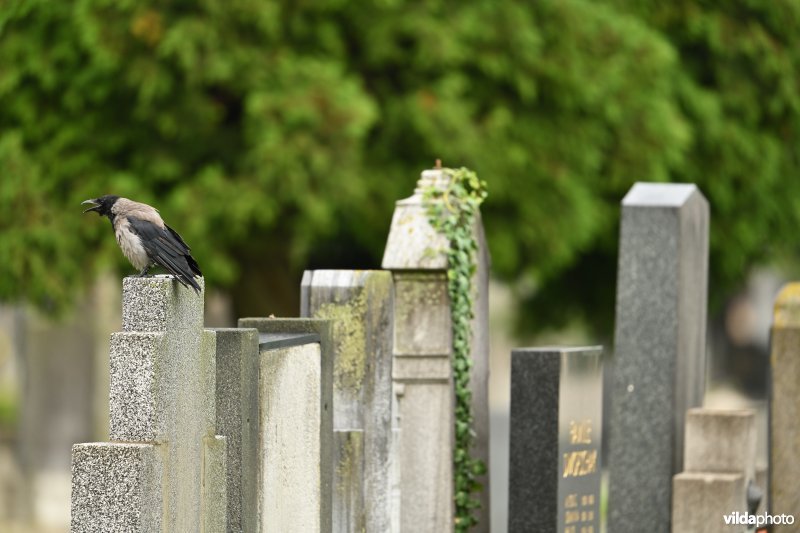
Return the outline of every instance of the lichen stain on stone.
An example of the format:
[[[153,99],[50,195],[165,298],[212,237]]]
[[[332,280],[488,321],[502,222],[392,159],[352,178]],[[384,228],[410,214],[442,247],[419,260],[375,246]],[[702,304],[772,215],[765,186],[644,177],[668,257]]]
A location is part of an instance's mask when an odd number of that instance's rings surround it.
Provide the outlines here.
[[[354,478],[357,474],[354,470],[354,462],[361,457],[362,449],[362,442],[360,438],[356,438],[355,434],[349,432],[343,442],[339,454],[339,460],[336,466],[336,477],[337,481],[336,488],[338,494],[344,496],[349,490]]]
[[[322,304],[314,314],[315,318],[331,320],[336,357],[334,368],[334,384],[337,389],[357,391],[360,387],[365,373],[366,356],[365,351],[365,333],[364,320],[366,296],[363,290],[358,297],[347,302],[338,301],[331,303]]]
[[[779,328],[796,327],[800,326],[800,283],[789,283],[782,288],[775,302],[773,326]]]

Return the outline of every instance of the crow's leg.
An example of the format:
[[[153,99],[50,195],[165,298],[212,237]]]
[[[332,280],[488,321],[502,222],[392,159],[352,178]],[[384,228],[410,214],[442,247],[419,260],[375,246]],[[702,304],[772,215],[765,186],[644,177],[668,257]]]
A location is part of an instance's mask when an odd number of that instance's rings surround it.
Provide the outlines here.
[[[145,277],[147,274],[152,265],[150,264],[149,264],[139,273],[138,277]]]

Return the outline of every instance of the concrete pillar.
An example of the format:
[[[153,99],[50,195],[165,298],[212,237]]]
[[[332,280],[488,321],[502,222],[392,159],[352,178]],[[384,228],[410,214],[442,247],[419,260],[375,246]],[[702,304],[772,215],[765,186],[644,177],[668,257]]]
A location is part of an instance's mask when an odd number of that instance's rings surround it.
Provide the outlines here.
[[[72,506],[71,529],[73,533],[93,531],[187,531],[224,532],[226,527],[225,439],[215,436],[215,333],[203,329],[203,296],[182,287],[169,275],[149,278],[124,278],[122,331],[112,334],[110,354],[110,443],[74,445],[72,460]],[[119,512],[97,502],[116,501],[120,487],[125,487],[135,514]]]
[[[452,341],[449,297],[447,290],[447,240],[430,226],[421,194],[429,186],[444,188],[448,178],[442,169],[424,171],[413,196],[397,202],[383,259],[383,268],[392,271],[395,289],[393,377],[398,411],[396,417],[399,422],[399,441],[396,459],[400,472],[399,486],[400,498],[399,521],[402,532],[441,531],[453,529],[453,485],[454,398],[451,367]],[[488,252],[481,223],[479,218],[474,231],[479,244],[477,270],[474,280],[475,294],[472,347],[473,367],[471,371],[472,409],[476,434],[472,453],[489,465],[488,382]],[[481,506],[475,531],[488,531],[490,518],[489,497],[489,476],[482,481],[483,489],[479,495]]]
[[[244,318],[239,320],[239,327],[256,329],[259,333],[258,389],[258,437],[257,498],[259,510],[259,532],[264,533],[294,531],[331,533],[332,524],[333,433],[332,426],[333,401],[332,396],[333,368],[330,325],[326,320],[299,319]]]
[[[800,283],[790,283],[783,288],[776,299],[772,329],[771,366],[771,381],[769,415],[769,506],[771,515],[788,514],[795,515],[795,520],[800,521],[800,492],[798,482],[800,478],[800,463],[797,458],[800,441],[800,428],[797,423],[800,418]],[[797,530],[798,525],[776,524],[772,531],[782,533]]]

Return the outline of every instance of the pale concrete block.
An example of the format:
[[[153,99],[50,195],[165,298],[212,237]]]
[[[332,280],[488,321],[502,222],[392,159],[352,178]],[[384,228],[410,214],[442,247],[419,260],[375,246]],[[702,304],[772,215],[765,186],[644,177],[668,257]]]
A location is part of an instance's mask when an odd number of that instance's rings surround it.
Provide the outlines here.
[[[394,352],[396,357],[409,356],[436,356],[452,352],[452,331],[450,313],[450,303],[445,272],[437,273],[395,273],[395,295]]]
[[[201,515],[203,528],[201,533],[225,533],[232,530],[228,528],[228,510],[226,450],[226,437],[222,436],[205,437],[203,444],[203,454]],[[251,472],[251,476],[255,473]]]
[[[258,471],[258,387],[259,345],[258,331],[254,329],[232,328],[220,328],[214,330],[216,334],[216,432],[226,437],[227,490],[228,502],[228,532],[257,531],[257,477],[254,473]]]
[[[360,430],[349,431],[345,430],[334,430],[334,487],[333,510],[333,531],[340,532],[353,532],[378,531],[367,527],[367,520],[365,504],[365,498],[370,496],[364,489],[364,467],[365,463],[364,432]],[[381,531],[388,531],[388,520],[387,528]]]
[[[260,455],[263,461],[260,506],[262,516],[261,533],[300,531],[311,533],[330,530],[330,517],[323,530],[322,508],[324,500],[330,506],[330,493],[324,493],[323,475],[331,476],[330,468],[324,474],[320,467],[324,441],[329,447],[332,435],[323,436],[320,431],[321,425],[322,370],[320,345],[315,343],[272,350],[262,350],[260,376],[260,426],[261,430]]]
[[[800,493],[798,482],[800,478],[800,462],[797,457],[800,446],[800,369],[800,283],[790,283],[783,288],[776,299],[771,340],[771,373],[769,437],[769,496],[770,514],[800,514]],[[797,525],[775,525],[773,531],[777,533],[796,531]]]
[[[722,473],[742,473],[747,481],[755,478],[756,440],[755,412],[749,409],[725,411],[699,408],[693,408],[688,411],[686,419],[685,448],[685,472]]]
[[[718,533],[745,532],[745,526],[726,525],[723,517],[735,512],[743,513],[747,512],[745,497],[746,480],[742,474],[717,474],[686,472],[674,476],[673,485],[672,533]]]
[[[198,296],[192,289],[188,289],[179,284],[171,275],[158,275],[151,277],[126,277],[123,281],[123,302],[122,325],[123,331],[149,332],[154,331],[170,331],[184,329],[198,329],[203,327],[204,299],[204,278],[196,278],[202,290]]]
[[[319,422],[320,453],[317,459],[319,475],[321,500],[318,510],[321,530],[325,532],[331,531],[332,509],[333,447],[333,412],[332,399],[333,377],[333,346],[330,321],[319,319],[293,318],[243,318],[238,321],[239,328],[254,328],[264,335],[275,334],[279,335],[290,334],[312,334],[319,337],[318,349],[321,350],[319,390],[318,400],[320,413]],[[259,393],[263,394],[264,378],[263,355],[262,354]],[[264,404],[260,402],[262,411],[259,419],[264,420]],[[263,428],[261,428],[259,438],[263,440]]]
[[[454,513],[452,456],[454,433],[454,400],[450,383],[422,383],[405,383],[398,398],[398,411],[402,420],[399,450],[401,492],[400,496],[401,506],[400,512],[401,532],[423,531],[451,531]]]
[[[162,531],[162,506],[161,499],[163,479],[163,448],[152,444],[120,443],[90,443],[74,445],[72,449],[72,502],[71,533],[104,533],[109,532],[158,533]]]
[[[671,512],[670,488],[673,475],[683,470],[685,415],[688,409],[701,405],[705,383],[708,259],[709,207],[705,197],[694,184],[636,183],[622,201],[611,404],[608,466],[610,470],[609,481],[608,530],[617,533],[664,533],[669,531]]]

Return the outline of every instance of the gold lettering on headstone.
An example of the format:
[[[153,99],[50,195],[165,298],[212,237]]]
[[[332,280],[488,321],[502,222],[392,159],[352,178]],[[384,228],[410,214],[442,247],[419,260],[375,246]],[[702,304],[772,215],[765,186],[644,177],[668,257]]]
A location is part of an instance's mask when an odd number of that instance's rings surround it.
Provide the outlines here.
[[[564,464],[563,478],[584,476],[597,472],[597,450],[582,450],[563,454]]]
[[[571,493],[566,496],[564,500],[564,507],[565,511],[564,518],[564,533],[595,533],[594,524],[596,514],[594,506],[597,500],[595,494],[585,494]]]
[[[571,444],[591,444],[591,433],[592,429],[591,424],[591,420],[588,419],[580,422],[570,421],[570,440]]]
[[[567,509],[578,507],[578,495],[576,494],[568,494],[565,499],[564,506]]]

